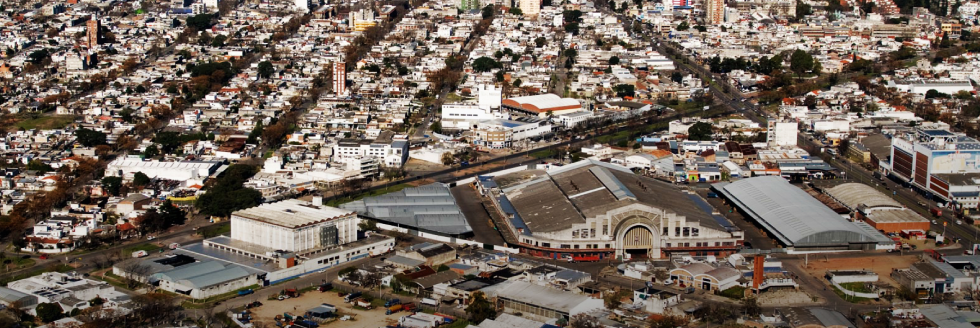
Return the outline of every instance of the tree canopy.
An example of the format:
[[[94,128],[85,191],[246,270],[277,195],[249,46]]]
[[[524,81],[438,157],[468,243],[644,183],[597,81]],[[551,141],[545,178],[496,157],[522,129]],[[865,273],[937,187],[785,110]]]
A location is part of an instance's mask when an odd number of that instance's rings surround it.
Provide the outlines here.
[[[491,319],[495,318],[497,313],[493,305],[486,297],[482,291],[476,291],[471,296],[469,304],[464,311],[470,316],[470,321],[476,324],[478,324],[487,319]]]
[[[106,144],[106,134],[96,131],[84,128],[81,128],[75,131],[76,140],[82,145],[86,147],[92,147]]]
[[[260,192],[250,188],[243,187],[243,183],[257,172],[257,168],[255,166],[240,164],[232,165],[217,178],[215,184],[210,186],[205,194],[200,196],[194,205],[203,213],[218,216],[226,216],[235,211],[241,209],[255,206],[261,203],[262,197]]]
[[[704,122],[698,122],[691,126],[688,130],[688,139],[693,140],[704,141],[712,139],[712,125],[708,123]]]
[[[488,72],[492,70],[502,68],[501,64],[492,58],[484,56],[478,58],[473,62],[472,66],[475,72]]]

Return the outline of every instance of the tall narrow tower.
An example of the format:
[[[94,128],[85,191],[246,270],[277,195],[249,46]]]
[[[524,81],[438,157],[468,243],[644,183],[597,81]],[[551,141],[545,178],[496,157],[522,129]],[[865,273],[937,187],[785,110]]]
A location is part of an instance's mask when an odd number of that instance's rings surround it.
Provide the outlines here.
[[[706,19],[709,24],[715,25],[720,24],[724,22],[725,2],[724,0],[706,0],[706,9],[707,19]]]
[[[333,88],[337,97],[341,97],[345,95],[346,91],[346,81],[347,77],[346,72],[345,62],[339,61],[333,63]]]
[[[93,48],[97,46],[99,42],[100,22],[94,14],[87,23],[87,39],[89,47]]]

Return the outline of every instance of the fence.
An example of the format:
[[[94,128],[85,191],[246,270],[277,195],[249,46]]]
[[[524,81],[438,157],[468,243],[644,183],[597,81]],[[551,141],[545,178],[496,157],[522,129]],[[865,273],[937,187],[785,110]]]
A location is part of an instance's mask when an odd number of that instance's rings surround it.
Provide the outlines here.
[[[879,294],[875,293],[868,293],[852,291],[844,288],[838,283],[831,281],[833,285],[846,295],[856,297],[875,299],[879,298]]]

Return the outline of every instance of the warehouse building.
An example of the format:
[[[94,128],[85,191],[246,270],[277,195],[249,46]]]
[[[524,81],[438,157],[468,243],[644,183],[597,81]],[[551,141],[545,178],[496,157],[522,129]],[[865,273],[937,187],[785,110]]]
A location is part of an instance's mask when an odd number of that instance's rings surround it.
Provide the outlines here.
[[[925,231],[929,230],[930,221],[912,210],[905,207],[898,202],[867,185],[859,183],[845,183],[826,190],[825,193],[852,211],[855,219],[860,219],[880,231],[897,233],[903,230],[918,230]]]
[[[30,295],[22,292],[4,287],[0,287],[0,305],[7,307],[17,306],[19,308],[32,308],[38,304],[38,300],[37,296]]]
[[[512,111],[543,118],[547,117],[549,111],[553,115],[557,115],[584,110],[581,104],[578,100],[571,98],[563,98],[551,93],[545,94],[511,98],[505,99],[501,102],[501,106],[505,109]]]
[[[731,183],[718,183],[711,187],[726,198],[744,214],[762,226],[784,246],[802,251],[829,250],[869,250],[893,248],[894,242],[866,223],[848,221],[822,203],[780,177],[768,176],[750,178]]]
[[[545,322],[563,321],[567,322],[570,317],[580,313],[585,313],[604,308],[604,300],[567,292],[520,281],[508,281],[494,289],[497,302],[503,309],[502,313],[521,313],[524,318]]]
[[[355,212],[361,217],[374,220],[380,223],[396,227],[459,238],[472,236],[472,230],[448,187],[440,182],[427,185],[403,189],[399,191],[342,204],[341,209]]]
[[[145,161],[139,158],[133,158],[119,157],[108,164],[105,172],[105,176],[117,176],[128,180],[132,178],[136,172],[141,172],[150,178],[154,178],[179,181],[183,182],[188,181],[199,183],[216,172],[221,166],[223,162],[213,161],[189,161],[169,162],[150,160],[152,161]]]
[[[531,255],[585,261],[595,261],[611,256],[630,258],[662,258],[672,254],[725,256],[736,251],[742,240],[742,232],[714,211],[708,203],[696,195],[683,192],[670,184],[635,174],[626,167],[590,159],[547,170],[530,169],[479,179],[478,188],[494,205],[491,209],[496,217],[506,218],[495,224],[502,229],[508,229],[504,233],[510,244]]]
[[[356,240],[358,218],[354,212],[295,199],[291,199],[278,202],[265,204],[231,213],[231,238],[237,240],[273,249],[294,252],[348,243]]]

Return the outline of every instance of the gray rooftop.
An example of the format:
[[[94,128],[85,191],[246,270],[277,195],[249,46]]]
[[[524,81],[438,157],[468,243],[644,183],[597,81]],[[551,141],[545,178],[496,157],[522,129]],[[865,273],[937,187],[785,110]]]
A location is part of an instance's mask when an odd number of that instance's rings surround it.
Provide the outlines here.
[[[852,243],[869,243],[882,241],[883,236],[878,236],[846,220],[829,208],[802,190],[792,185],[781,177],[770,176],[749,178],[728,184],[717,184],[712,187],[719,191],[786,245],[801,246],[836,245]]]
[[[449,188],[440,182],[428,185],[404,189],[399,191],[355,201],[341,205],[342,209],[356,211],[359,215],[375,219],[384,222],[397,224],[435,232],[453,235],[467,234],[472,232],[471,228],[452,195]]]
[[[611,210],[638,203],[675,213],[689,220],[699,222],[703,228],[725,230],[714,217],[699,206],[687,195],[669,184],[635,174],[623,166],[587,159],[543,173],[539,171],[519,171],[494,178],[505,195],[500,203],[509,202],[518,216],[531,232],[552,232],[567,229],[573,224],[582,223],[588,218],[604,214]]]
[[[496,291],[496,296],[502,298],[525,303],[533,304],[540,307],[556,311],[561,313],[568,314],[576,307],[589,300],[589,297],[583,295],[570,293],[521,281],[511,281],[503,283],[508,285]]]
[[[931,304],[929,305],[918,305],[920,311],[926,318],[935,323],[938,327],[949,328],[976,328],[946,304]]]
[[[0,287],[0,302],[8,303],[21,302],[23,303],[25,299],[32,298],[32,297],[36,299],[36,296],[29,295],[9,288],[4,287]]]
[[[870,208],[891,208],[900,209],[904,207],[901,204],[871,187],[865,184],[859,183],[845,183],[826,190],[826,193],[845,206],[852,210],[856,210],[860,205],[864,205]]]

